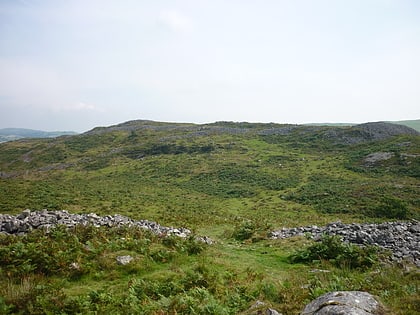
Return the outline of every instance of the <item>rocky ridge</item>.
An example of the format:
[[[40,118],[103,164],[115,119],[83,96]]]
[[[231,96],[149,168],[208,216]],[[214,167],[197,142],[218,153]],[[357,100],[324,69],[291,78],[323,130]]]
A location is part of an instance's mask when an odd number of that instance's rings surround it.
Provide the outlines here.
[[[378,246],[392,252],[392,260],[397,262],[404,261],[412,262],[418,267],[420,267],[420,222],[413,220],[408,222],[387,222],[379,224],[372,224],[366,223],[358,224],[354,223],[350,224],[346,224],[339,222],[331,223],[323,227],[313,226],[290,228],[284,228],[271,232],[269,237],[273,239],[282,239],[297,236],[307,236],[315,240],[320,240],[323,235],[339,235],[343,241],[363,246],[370,245]]]
[[[83,136],[90,135],[99,135],[111,132],[118,131],[134,132],[140,130],[164,131],[175,133],[168,137],[165,137],[160,140],[165,140],[206,136],[218,134],[229,134],[233,135],[244,134],[255,134],[263,136],[285,136],[294,133],[301,136],[308,134],[318,134],[320,138],[326,139],[338,144],[344,144],[348,145],[387,139],[399,135],[411,135],[418,136],[420,133],[410,127],[393,123],[381,122],[372,122],[349,126],[295,125],[291,124],[259,123],[218,122],[206,124],[166,123],[147,120],[133,120],[116,125],[105,127],[97,127],[84,133]]]

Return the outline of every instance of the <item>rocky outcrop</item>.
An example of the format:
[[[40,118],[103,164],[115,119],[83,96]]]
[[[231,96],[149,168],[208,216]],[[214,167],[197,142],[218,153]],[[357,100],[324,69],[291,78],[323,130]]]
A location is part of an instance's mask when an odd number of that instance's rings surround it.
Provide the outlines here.
[[[400,135],[420,135],[416,130],[406,126],[398,124],[383,122],[370,122],[355,126],[354,128],[362,131],[366,135],[368,139],[373,140],[381,140]]]
[[[281,239],[296,236],[307,236],[317,240],[321,238],[323,234],[330,235],[337,235],[341,237],[343,241],[361,245],[374,245],[392,251],[392,259],[395,261],[410,261],[420,268],[420,222],[413,220],[409,222],[389,222],[378,224],[344,224],[340,222],[331,223],[323,227],[313,226],[290,228],[284,228],[270,233],[269,237],[273,239]]]
[[[375,299],[376,298],[367,292],[355,291],[338,291],[336,292],[330,292],[319,297],[308,304],[301,313],[301,315],[382,315],[386,314],[383,305]]]
[[[379,162],[385,161],[390,159],[396,155],[392,152],[374,152],[376,153],[372,153],[366,156],[363,160],[365,166],[372,166]]]
[[[16,216],[5,214],[0,214],[0,233],[15,234],[23,234],[35,229],[43,228],[48,229],[58,225],[64,225],[70,228],[79,225],[92,225],[98,227],[103,226],[107,227],[120,226],[131,226],[146,229],[158,235],[173,235],[181,237],[186,237],[190,235],[191,231],[185,228],[178,228],[162,226],[155,222],[146,220],[136,221],[130,218],[117,214],[114,215],[100,216],[94,213],[86,214],[72,214],[65,210],[55,211],[41,210],[43,211],[32,211],[28,209]],[[208,238],[203,238],[203,241],[209,242]]]
[[[409,127],[402,125],[384,122],[368,122],[370,123],[361,124],[349,127],[341,128],[330,128],[324,132],[324,138],[328,139],[337,144],[351,145],[373,141],[379,141],[402,135],[407,135],[418,136],[419,132]]]

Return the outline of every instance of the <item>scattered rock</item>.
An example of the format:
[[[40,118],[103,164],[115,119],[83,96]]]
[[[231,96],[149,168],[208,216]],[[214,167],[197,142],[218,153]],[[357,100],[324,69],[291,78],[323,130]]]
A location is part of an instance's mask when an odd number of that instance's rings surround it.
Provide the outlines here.
[[[385,310],[382,304],[377,301],[372,295],[366,292],[356,291],[339,291],[335,292],[330,292],[319,297],[308,304],[301,313],[301,315],[385,315]]]

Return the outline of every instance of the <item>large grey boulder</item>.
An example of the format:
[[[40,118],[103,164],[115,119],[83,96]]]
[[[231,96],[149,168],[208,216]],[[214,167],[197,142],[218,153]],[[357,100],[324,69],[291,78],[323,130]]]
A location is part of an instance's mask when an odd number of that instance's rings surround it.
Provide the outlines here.
[[[382,315],[386,314],[384,308],[381,303],[376,300],[372,295],[366,292],[356,291],[339,291],[335,292],[330,292],[319,297],[308,304],[301,313],[301,315]]]

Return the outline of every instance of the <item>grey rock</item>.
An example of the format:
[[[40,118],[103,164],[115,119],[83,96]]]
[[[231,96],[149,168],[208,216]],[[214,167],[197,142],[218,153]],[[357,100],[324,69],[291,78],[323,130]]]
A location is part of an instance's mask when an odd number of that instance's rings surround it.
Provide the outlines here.
[[[131,256],[129,255],[125,255],[127,256],[118,256],[117,255],[116,260],[119,265],[126,265],[130,263],[134,258]]]
[[[247,313],[245,314],[254,315],[282,315],[282,313],[279,313],[277,310],[267,307],[267,304],[261,301],[257,300],[251,307]]]
[[[27,210],[24,210],[21,214],[16,217],[18,219],[22,220],[26,218],[30,215],[31,211],[30,209],[25,209]]]
[[[301,315],[377,315],[384,314],[384,308],[382,304],[376,300],[374,296],[366,292],[356,291],[338,291],[334,292],[330,292],[319,297],[308,304],[301,313]]]
[[[395,154],[391,152],[377,152],[367,155],[364,159],[364,163],[367,165],[373,165],[379,162],[381,162],[392,158]]]
[[[191,230],[182,227],[178,228],[162,226],[155,222],[144,220],[136,221],[130,218],[117,214],[113,215],[109,215],[102,217],[94,213],[84,214],[72,214],[65,210],[55,211],[49,211],[45,209],[41,211],[32,211],[28,209],[16,216],[5,214],[0,214],[0,233],[13,234],[23,234],[35,229],[44,229],[48,230],[58,225],[64,225],[69,228],[73,228],[77,225],[92,225],[96,227],[131,226],[146,229],[155,234],[166,236],[173,235],[178,237],[185,238],[191,235]],[[196,238],[208,244],[212,244],[212,240],[208,237]]]
[[[270,308],[269,308],[265,311],[265,315],[283,315],[274,309]]]

